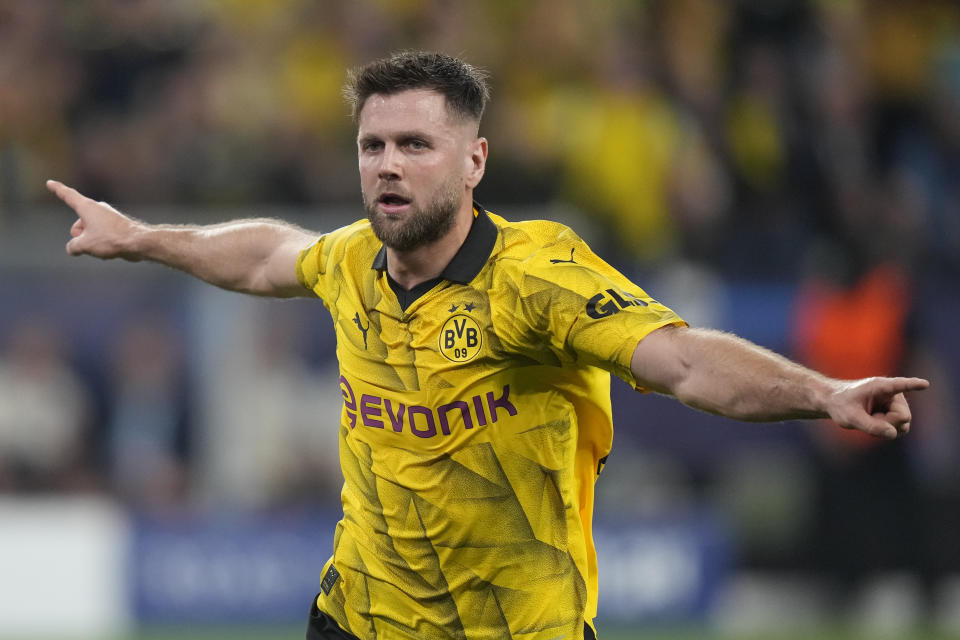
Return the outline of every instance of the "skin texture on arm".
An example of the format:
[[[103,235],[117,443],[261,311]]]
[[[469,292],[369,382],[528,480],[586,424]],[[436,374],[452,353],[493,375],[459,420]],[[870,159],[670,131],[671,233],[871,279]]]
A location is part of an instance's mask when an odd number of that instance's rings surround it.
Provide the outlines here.
[[[872,378],[850,381],[832,379],[736,336],[718,331],[677,327],[664,327],[653,332],[640,341],[632,357],[631,370],[639,385],[654,391],[671,395],[691,407],[711,413],[745,421],[775,421],[810,418],[830,418],[845,428],[857,429],[878,437],[892,439],[909,432],[911,416],[904,392],[926,389],[930,382],[917,378]]]
[[[70,230],[72,238],[65,247],[70,256],[89,255],[102,259],[121,258],[130,261],[148,260],[175,268],[221,288],[262,296],[281,297],[312,296],[296,279],[296,261],[300,251],[316,238],[315,234],[281,221],[264,219],[243,220],[206,226],[150,225],[125,215],[104,202],[97,202],[58,182],[49,180],[47,187],[76,212],[78,218]]]

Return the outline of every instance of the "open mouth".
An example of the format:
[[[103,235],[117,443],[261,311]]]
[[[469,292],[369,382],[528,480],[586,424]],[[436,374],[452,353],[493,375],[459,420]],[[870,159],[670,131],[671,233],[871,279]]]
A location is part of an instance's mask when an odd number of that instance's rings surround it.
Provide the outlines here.
[[[386,209],[398,209],[408,205],[411,201],[410,199],[393,193],[385,193],[378,198],[378,202]]]

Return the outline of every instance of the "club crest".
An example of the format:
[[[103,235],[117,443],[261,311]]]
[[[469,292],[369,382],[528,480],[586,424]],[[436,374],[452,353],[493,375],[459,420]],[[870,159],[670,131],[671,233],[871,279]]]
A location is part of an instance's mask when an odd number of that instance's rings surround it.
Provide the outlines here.
[[[471,360],[479,354],[482,346],[482,332],[476,321],[470,316],[463,314],[456,314],[447,319],[441,329],[439,337],[439,348],[444,357],[454,362],[466,362]]]

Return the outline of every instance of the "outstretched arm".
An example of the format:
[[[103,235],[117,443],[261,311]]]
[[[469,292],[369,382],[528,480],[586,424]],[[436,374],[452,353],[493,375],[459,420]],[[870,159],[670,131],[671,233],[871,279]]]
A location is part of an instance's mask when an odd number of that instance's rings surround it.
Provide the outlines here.
[[[288,297],[310,295],[296,279],[296,261],[299,254],[316,236],[298,227],[280,221],[263,219],[243,220],[207,226],[151,225],[125,215],[104,202],[98,202],[57,181],[49,180],[46,186],[77,213],[78,218],[70,230],[72,238],[65,247],[70,255],[89,255],[103,259],[122,258],[130,261],[149,260],[173,267],[224,289],[265,296]]]
[[[704,411],[746,421],[773,421],[808,418],[830,418],[845,428],[857,429],[875,436],[892,439],[909,432],[911,413],[903,392],[926,389],[930,382],[917,378],[870,378],[852,381],[842,381],[829,378],[736,336],[718,331],[677,327],[665,327],[654,331],[640,341],[632,357],[631,370],[639,386],[672,395],[685,404]]]

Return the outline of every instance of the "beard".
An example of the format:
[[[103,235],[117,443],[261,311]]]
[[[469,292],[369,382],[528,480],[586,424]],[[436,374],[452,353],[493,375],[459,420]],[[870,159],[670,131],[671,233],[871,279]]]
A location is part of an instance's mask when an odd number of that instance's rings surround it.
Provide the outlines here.
[[[387,247],[399,252],[408,252],[436,241],[448,233],[453,226],[461,201],[462,194],[459,181],[452,180],[439,187],[424,207],[416,206],[412,201],[408,210],[400,217],[392,217],[378,210],[378,200],[369,201],[363,193],[363,204],[375,235]]]

